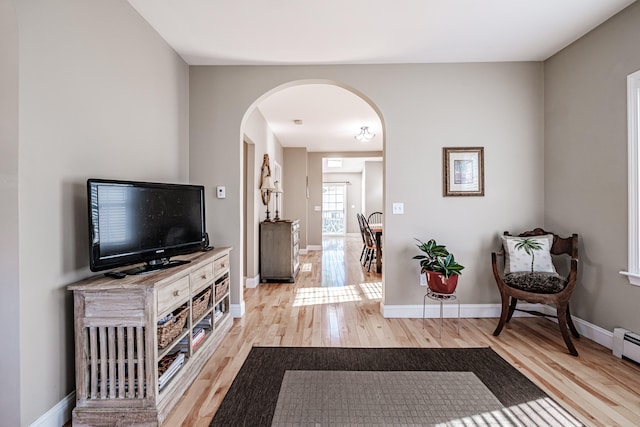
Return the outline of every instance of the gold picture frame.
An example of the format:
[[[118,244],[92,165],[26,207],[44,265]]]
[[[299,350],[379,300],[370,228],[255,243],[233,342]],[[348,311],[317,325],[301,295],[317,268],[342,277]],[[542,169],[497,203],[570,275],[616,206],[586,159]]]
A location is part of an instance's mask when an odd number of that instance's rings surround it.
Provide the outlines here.
[[[484,147],[443,147],[443,197],[460,196],[484,196],[485,191],[484,186]]]

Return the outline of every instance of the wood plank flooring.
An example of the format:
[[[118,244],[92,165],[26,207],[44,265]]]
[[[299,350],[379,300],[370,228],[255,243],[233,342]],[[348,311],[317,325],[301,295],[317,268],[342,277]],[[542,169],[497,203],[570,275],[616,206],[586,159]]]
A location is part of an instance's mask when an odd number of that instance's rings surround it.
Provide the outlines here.
[[[295,284],[261,284],[258,288],[245,290],[246,313],[242,319],[236,319],[230,332],[165,422],[165,426],[209,426],[215,412],[252,346],[433,347],[470,347],[489,346],[587,425],[600,426],[640,426],[640,366],[613,357],[610,350],[583,337],[575,343],[581,357],[576,358],[568,354],[555,324],[542,318],[514,318],[498,338],[491,336],[498,319],[462,319],[459,336],[454,319],[446,319],[441,339],[439,336],[439,319],[428,319],[423,330],[422,319],[385,319],[380,315],[381,276],[364,270],[357,261],[361,250],[360,236],[343,238],[324,238],[323,251],[314,251],[301,257],[301,269]]]

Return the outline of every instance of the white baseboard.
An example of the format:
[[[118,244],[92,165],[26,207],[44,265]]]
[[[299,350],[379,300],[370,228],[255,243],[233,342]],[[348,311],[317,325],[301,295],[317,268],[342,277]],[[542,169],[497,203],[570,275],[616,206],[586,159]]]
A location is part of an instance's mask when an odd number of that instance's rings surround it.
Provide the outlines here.
[[[322,250],[322,245],[308,245],[306,250],[309,251],[318,251]]]
[[[580,335],[597,343],[607,348],[612,349],[613,345],[613,333],[598,326],[576,317],[572,316],[575,325]],[[460,304],[460,318],[499,318],[501,313],[501,304]],[[384,318],[422,318],[423,312],[423,305],[385,305],[381,302],[380,306],[381,312]],[[556,312],[555,307],[539,304],[533,304],[519,303],[517,308],[532,311],[538,311],[550,315],[555,316]],[[458,314],[458,308],[456,303],[447,302],[443,304],[443,317],[448,318],[456,318]],[[440,318],[440,307],[438,303],[431,303],[426,305],[425,318]],[[515,311],[512,317],[534,317],[534,315],[519,311]],[[557,319],[550,318],[550,320],[557,322]]]
[[[244,316],[245,310],[245,303],[243,299],[240,304],[230,304],[230,313],[233,318],[240,318]]]
[[[613,345],[613,333],[598,326],[590,323],[581,319],[572,316],[576,328],[581,335],[607,348],[612,349]]]
[[[613,332],[609,331],[598,326],[590,323],[582,319],[572,316],[573,322],[580,335],[593,341],[607,348],[612,349],[613,347]],[[555,316],[556,312],[555,307],[549,306],[543,306],[544,308],[543,312],[546,314]],[[550,318],[551,320],[557,323],[557,319]]]
[[[252,278],[245,277],[245,287],[248,288],[256,288],[260,283],[260,276],[258,273],[258,275]]]
[[[501,304],[460,304],[460,318],[499,318],[501,311]],[[423,318],[423,305],[385,305],[381,303],[381,312],[384,318]],[[447,318],[457,317],[458,304],[454,302],[445,302],[443,305],[443,316]],[[425,311],[425,318],[440,318],[440,305],[437,303],[427,303]],[[543,306],[539,304],[518,304],[521,309],[543,311]],[[526,313],[516,311],[513,317],[532,317],[533,315]]]
[[[71,419],[72,411],[75,406],[75,402],[76,396],[75,391],[73,391],[30,425],[32,427],[58,427],[62,426]]]

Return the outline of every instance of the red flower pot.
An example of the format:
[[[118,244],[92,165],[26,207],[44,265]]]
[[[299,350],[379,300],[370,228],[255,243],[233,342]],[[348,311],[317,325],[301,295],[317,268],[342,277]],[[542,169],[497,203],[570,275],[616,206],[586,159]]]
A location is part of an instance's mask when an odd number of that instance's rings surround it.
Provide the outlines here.
[[[457,286],[458,280],[459,275],[455,274],[449,277],[445,277],[442,273],[430,271],[425,271],[426,276],[427,280],[428,286],[433,292],[444,294],[451,294],[455,292]]]

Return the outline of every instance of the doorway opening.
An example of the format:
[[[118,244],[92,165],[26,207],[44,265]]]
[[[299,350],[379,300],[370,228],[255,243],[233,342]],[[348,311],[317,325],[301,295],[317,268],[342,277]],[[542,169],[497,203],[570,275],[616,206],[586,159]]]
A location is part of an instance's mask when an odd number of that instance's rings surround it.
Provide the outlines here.
[[[370,195],[363,192],[374,188],[382,206],[383,183],[384,125],[380,111],[364,94],[337,82],[325,80],[299,80],[270,89],[256,100],[243,119],[241,127],[244,140],[250,142],[245,149],[245,237],[244,241],[245,283],[247,287],[256,287],[260,280],[259,226],[264,209],[257,180],[261,156],[268,154],[272,164],[272,179],[279,181],[282,193],[278,192],[279,197],[272,197],[271,205],[266,207],[271,213],[277,210],[283,220],[299,220],[298,254],[305,255],[321,250],[325,253],[324,236],[336,240],[350,238],[357,242],[361,237],[355,213],[369,210]],[[342,158],[346,166],[350,166],[352,160],[364,158],[369,162],[376,157],[374,172],[366,171],[362,168],[324,171],[323,161],[328,157]],[[365,143],[354,137],[363,124],[369,126],[376,138]],[[333,251],[334,255],[340,257],[342,266],[351,255],[343,241],[341,250]],[[354,253],[357,261],[361,249],[355,245]],[[337,181],[337,185],[323,185]],[[253,167],[254,173],[246,173]],[[309,103],[314,98],[317,102]]]
[[[322,192],[322,235],[344,235],[346,232],[346,212],[347,200],[346,183],[323,183]]]

